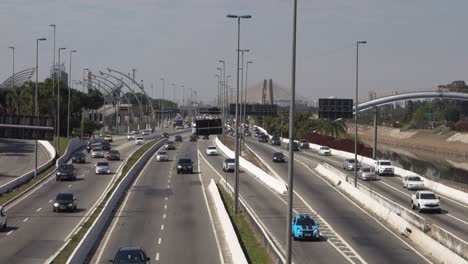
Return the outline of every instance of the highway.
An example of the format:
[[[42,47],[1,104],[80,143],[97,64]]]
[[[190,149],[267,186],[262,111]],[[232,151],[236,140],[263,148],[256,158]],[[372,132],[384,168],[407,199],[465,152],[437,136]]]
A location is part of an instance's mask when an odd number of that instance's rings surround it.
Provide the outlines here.
[[[344,239],[362,258],[366,263],[425,263],[429,261],[426,257],[420,255],[414,245],[410,245],[407,241],[398,234],[394,233],[378,219],[367,213],[356,204],[316,174],[306,163],[297,161],[296,158],[294,176],[294,189],[305,201],[311,207]],[[269,145],[263,143],[259,143],[249,139],[246,141],[251,148],[264,159],[283,180],[287,183],[287,163],[274,163],[271,161],[272,153],[276,151]],[[294,243],[293,247],[297,245],[299,243]],[[306,263],[299,260],[298,263]]]
[[[432,223],[441,227],[465,241],[468,241],[468,206],[459,203],[448,198],[442,197],[441,202],[442,214],[434,213],[422,213],[414,212],[427,219]],[[377,181],[361,181],[359,182],[376,192],[406,208],[411,209],[411,195],[414,191],[403,188],[401,178],[402,177],[380,176]],[[314,162],[321,163],[326,162],[349,176],[354,178],[354,172],[350,171],[346,171],[342,169],[342,164],[344,159],[333,155],[328,157],[319,155],[313,150],[300,150],[302,151],[296,152],[298,156]],[[271,152],[263,152],[266,158],[270,158],[274,150],[286,151],[276,146],[267,145]],[[254,152],[260,146],[265,144],[257,142],[253,138],[249,140],[249,146],[254,147]]]
[[[116,213],[100,245],[95,253],[91,263],[107,263],[114,255],[119,248],[131,246],[143,247],[153,262],[168,263],[224,263],[215,236],[202,190],[201,173],[198,163],[196,142],[189,142],[185,136],[184,141],[176,143],[176,150],[168,150],[169,162],[156,162],[156,155],[151,158],[132,186],[118,211]],[[180,157],[193,159],[194,165],[194,174],[177,174],[176,163]]]
[[[54,175],[23,197],[14,202],[7,207],[8,223],[8,230],[0,233],[0,258],[2,263],[42,263],[55,254],[70,236],[81,224],[111,181],[115,177],[115,173],[124,160],[139,147],[135,145],[133,141],[119,140],[111,144],[112,148],[121,151],[121,161],[110,161],[112,174],[104,175],[95,175],[93,166],[101,159],[91,159],[87,153],[87,164],[75,164],[78,177],[77,181],[70,181],[56,182]],[[78,197],[78,210],[72,213],[63,212],[57,213],[52,212],[52,201],[58,192],[72,192]]]
[[[22,175],[35,169],[35,140],[26,140],[6,139],[0,138],[0,186]],[[42,165],[50,159],[48,152],[43,148],[41,144],[38,144],[38,166]]]

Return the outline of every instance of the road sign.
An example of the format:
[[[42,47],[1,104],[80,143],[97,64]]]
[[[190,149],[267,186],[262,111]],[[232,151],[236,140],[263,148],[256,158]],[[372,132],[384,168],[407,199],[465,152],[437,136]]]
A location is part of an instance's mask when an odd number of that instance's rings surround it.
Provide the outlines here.
[[[201,120],[196,120],[196,134],[199,135],[213,135],[222,134],[222,126],[221,119],[199,119]]]
[[[278,106],[274,104],[245,104],[245,111],[246,115],[253,116],[276,116],[278,111]],[[235,115],[236,104],[230,104],[229,111],[231,115]],[[239,105],[241,106],[239,109],[239,114],[243,114],[243,112],[241,112],[241,107],[242,109],[243,105]]]
[[[337,119],[341,118],[348,119],[353,117],[353,99],[347,99],[325,98],[319,98],[319,118],[333,119]]]
[[[47,116],[41,116],[39,117],[31,116],[0,115],[0,138],[24,139],[33,140],[52,140],[54,133],[54,118]]]

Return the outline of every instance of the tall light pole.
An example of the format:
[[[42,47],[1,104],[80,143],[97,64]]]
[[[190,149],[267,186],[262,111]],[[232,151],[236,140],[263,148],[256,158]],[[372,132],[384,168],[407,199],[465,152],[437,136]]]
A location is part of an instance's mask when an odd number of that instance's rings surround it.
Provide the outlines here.
[[[68,102],[67,121],[67,138],[70,138],[69,134],[70,130],[70,97],[71,91],[70,91],[72,84],[72,54],[78,51],[76,50],[71,50],[69,56],[70,61],[69,64],[69,76],[68,95]]]
[[[240,50],[240,51],[242,55],[241,66],[242,75],[241,76],[241,105],[240,118],[242,120],[242,123],[244,123],[243,116],[242,112],[244,111],[245,104],[242,103],[244,102],[246,95],[245,97],[244,86],[244,80],[243,82],[244,77],[243,77],[245,72],[244,69],[244,54],[245,52],[249,52],[251,50],[245,49]]]
[[[81,112],[81,140],[83,140],[84,136],[84,109],[82,105]],[[85,72],[89,70],[90,69],[87,68],[83,69],[83,77],[82,88],[82,92],[84,95],[85,85]]]
[[[218,106],[219,106],[220,99],[219,95],[220,97],[220,74],[216,74],[215,76],[217,79],[217,88],[218,92],[217,93],[217,97],[216,101]]]
[[[230,99],[229,93],[230,95],[229,91],[229,87],[228,82],[230,77],[232,77],[231,75],[227,75],[226,78],[226,84],[225,84],[227,103],[227,109],[226,111],[227,119],[229,119],[230,111],[230,102],[232,99],[231,97]]]
[[[165,80],[164,78],[160,78],[160,79],[162,82],[162,98],[160,108],[161,113],[162,123],[161,131],[164,132],[164,121],[165,123],[164,116],[164,94],[165,84]]]
[[[54,97],[55,93],[55,81],[56,63],[55,55],[56,47],[56,26],[55,24],[51,24],[48,26],[53,28],[53,60],[52,65],[53,69],[52,80],[53,83],[52,88],[52,94]]]
[[[12,50],[12,75],[11,88],[12,90],[14,86],[15,76],[15,47],[13,46],[8,47]]]
[[[236,112],[235,116],[236,122],[236,136],[235,159],[235,192],[234,213],[238,215],[239,192],[239,150],[240,146],[239,141],[239,89],[239,81],[240,81],[239,77],[240,49],[240,19],[250,19],[252,15],[236,15],[228,14],[227,17],[229,18],[233,18],[237,19],[238,24],[237,45],[237,85],[236,108]]]
[[[293,24],[292,47],[291,82],[290,109],[289,118],[289,148],[290,162],[288,162],[288,208],[286,226],[287,230],[286,239],[286,257],[285,261],[287,264],[291,264],[292,256],[292,226],[291,224],[292,220],[293,198],[293,188],[294,154],[293,148],[294,138],[295,98],[296,70],[296,46],[297,24],[297,0],[292,0],[294,1],[293,8]]]
[[[58,63],[59,69],[58,73],[57,92],[57,144],[56,148],[58,156],[60,156],[60,148],[59,150],[60,144],[60,90],[61,76],[60,61],[60,57],[61,51],[67,49],[65,48],[59,48],[58,51]],[[57,74],[57,72],[58,71],[54,70],[54,74]]]
[[[254,62],[252,61],[248,61],[245,66],[246,66],[245,77],[245,82],[244,93],[245,97],[243,103],[244,103],[243,110],[243,118],[245,124],[247,120],[246,117],[246,103],[247,93],[248,69],[248,65]],[[244,145],[245,143],[245,138],[243,141]]]
[[[225,124],[225,107],[226,103],[225,98],[225,89],[226,83],[225,85],[226,80],[225,69],[225,61],[223,60],[219,60],[219,63],[222,63],[222,80],[221,91],[221,95],[222,99],[221,99],[222,117],[223,121],[222,123],[223,128]]]
[[[222,69],[223,68],[219,67],[216,69],[219,70],[218,88],[217,96],[218,94],[217,101],[218,107],[222,106],[221,105],[221,85],[222,73]]]
[[[34,105],[35,115],[36,119],[39,115],[38,96],[38,76],[39,72],[38,71],[38,67],[39,49],[38,49],[40,40],[41,41],[45,41],[47,39],[45,38],[40,38],[36,39],[36,69],[35,76],[36,74],[35,93]],[[35,165],[34,178],[38,177],[37,176],[38,158],[38,143],[36,138],[35,143]]]
[[[177,106],[176,99],[176,94],[175,96],[176,92],[176,84],[174,83],[170,84],[173,86],[173,101]]]
[[[354,167],[354,174],[355,178],[354,182],[355,187],[357,187],[357,150],[358,130],[358,113],[357,109],[358,103],[358,81],[359,77],[358,73],[359,73],[358,69],[359,65],[359,45],[361,44],[365,44],[368,42],[366,41],[357,41],[356,44],[356,76],[355,80],[356,80],[355,101],[355,139],[354,150],[355,154]]]

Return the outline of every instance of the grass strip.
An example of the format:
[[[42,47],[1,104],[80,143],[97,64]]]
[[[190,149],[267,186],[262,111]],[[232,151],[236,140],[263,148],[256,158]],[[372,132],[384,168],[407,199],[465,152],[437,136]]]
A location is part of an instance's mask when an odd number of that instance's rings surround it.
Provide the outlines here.
[[[273,263],[266,250],[264,246],[260,242],[253,229],[247,220],[244,212],[239,212],[238,215],[233,215],[233,199],[218,183],[218,190],[220,190],[220,193],[225,206],[234,224],[238,234],[240,242],[245,250],[247,251],[248,258],[252,264],[256,264]]]
[[[0,196],[0,205],[4,204],[11,199],[20,194],[27,189],[45,177],[55,169],[55,165],[54,164],[46,170],[41,173],[34,179],[32,179],[26,183],[16,188],[15,188],[10,192],[4,194]]]
[[[60,142],[59,151],[60,155],[63,155],[65,152],[67,148],[69,143],[69,139],[65,137],[60,137]],[[49,141],[53,146],[56,150],[57,142],[57,137],[54,137],[53,140]]]
[[[66,263],[71,254],[75,249],[101,212],[110,197],[121,181],[126,175],[129,170],[141,156],[160,140],[155,140],[142,145],[139,149],[135,151],[127,161],[122,170],[121,176],[117,180],[112,187],[107,193],[105,197],[102,202],[98,205],[96,209],[89,218],[85,222],[82,227],[77,233],[72,236],[71,240],[53,261],[52,263]]]

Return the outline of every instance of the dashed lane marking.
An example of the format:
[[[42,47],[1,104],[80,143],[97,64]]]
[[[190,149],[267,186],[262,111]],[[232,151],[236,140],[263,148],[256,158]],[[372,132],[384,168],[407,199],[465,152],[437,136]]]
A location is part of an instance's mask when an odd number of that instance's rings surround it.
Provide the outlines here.
[[[42,210],[42,208],[39,208],[35,211],[38,212]]]
[[[22,221],[25,222],[29,220],[29,218],[26,218]]]

